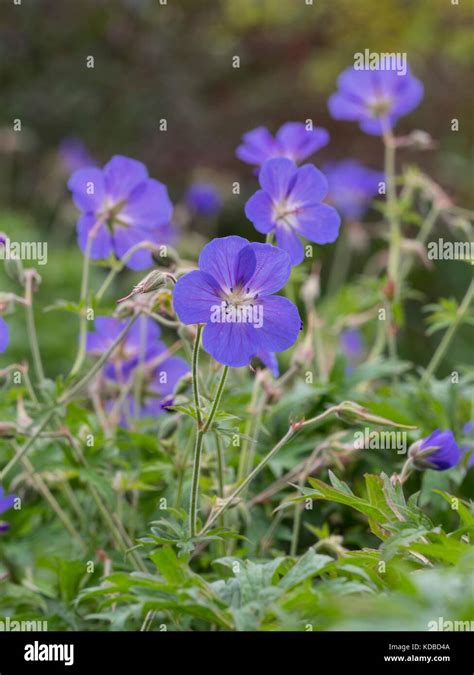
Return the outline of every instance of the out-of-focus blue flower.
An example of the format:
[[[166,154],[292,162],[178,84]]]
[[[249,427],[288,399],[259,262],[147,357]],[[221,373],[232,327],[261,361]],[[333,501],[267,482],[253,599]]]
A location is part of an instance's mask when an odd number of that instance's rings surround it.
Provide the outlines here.
[[[238,235],[213,240],[204,247],[199,258],[199,270],[190,272],[179,279],[174,289],[173,304],[179,319],[185,324],[205,324],[202,340],[203,348],[219,362],[225,365],[236,367],[248,365],[253,357],[264,352],[280,352],[289,348],[297,339],[301,325],[298,309],[286,297],[273,295],[282,288],[288,279],[291,271],[291,262],[285,251],[267,244],[251,243]]]
[[[331,202],[342,216],[350,220],[358,220],[365,214],[374,198],[378,193],[379,184],[384,181],[384,173],[369,169],[356,160],[349,159],[325,164],[323,170],[328,182],[329,188],[328,196]]]
[[[341,73],[338,79],[338,91],[329,98],[328,104],[329,110],[333,118],[338,120],[357,121],[364,132],[374,135],[380,135],[386,130],[392,129],[395,125],[399,118],[407,114],[417,107],[423,96],[423,84],[413,76],[408,68],[405,75],[399,75],[395,70],[357,70],[352,66]]]
[[[122,156],[115,156],[101,169],[92,167],[80,169],[73,174],[68,183],[75,204],[83,212],[77,223],[78,242],[82,252],[86,250],[88,237],[92,236],[91,257],[95,259],[104,259],[113,253],[120,259],[135,245],[145,242],[158,244],[169,243],[171,236],[170,223],[173,209],[166,187],[159,181],[149,178],[145,165],[138,161]],[[134,270],[140,270],[152,266],[152,256],[150,250],[142,249],[132,255],[126,266]]]
[[[288,252],[293,265],[301,263],[304,257],[304,249],[299,236],[319,244],[332,243],[337,239],[340,225],[340,216],[334,208],[320,202],[327,194],[328,186],[326,178],[314,165],[308,164],[299,168],[289,159],[269,159],[263,166],[259,175],[259,181],[262,189],[257,191],[246,203],[245,210],[247,217],[258,231],[264,234],[271,232],[275,233],[278,246]]]
[[[0,315],[0,353],[5,351],[9,343],[9,332],[8,325],[4,319]]]
[[[196,182],[188,189],[185,198],[186,204],[191,211],[199,215],[206,216],[212,216],[219,212],[222,206],[222,199],[220,194],[216,187],[210,183]]]
[[[133,395],[125,397],[122,408],[121,422],[128,416],[154,416],[161,415],[167,405],[171,405],[170,397],[179,379],[189,371],[188,363],[179,357],[164,357],[168,347],[159,340],[161,330],[151,318],[142,317],[132,327],[103,369],[106,380],[125,386],[133,378],[137,368],[141,367],[142,394],[137,406]],[[127,322],[100,316],[95,322],[96,330],[87,336],[87,351],[92,354],[102,354],[108,350],[113,342],[123,329]],[[114,403],[112,399],[106,407],[110,410]]]
[[[452,432],[453,431],[436,429],[427,437],[414,444],[410,449],[410,455],[415,466],[422,469],[429,468],[441,471],[446,470],[458,464],[461,458],[462,452],[456,441]]]
[[[283,157],[290,159],[297,163],[302,162],[315,152],[326,145],[329,141],[329,134],[325,128],[319,128],[307,129],[304,123],[296,122],[286,122],[277,132],[275,137],[264,127],[259,127],[244,134],[242,138],[242,143],[236,150],[237,157],[246,163],[260,167],[269,159]]]
[[[70,136],[63,139],[60,144],[58,149],[58,153],[67,171],[71,173],[83,168],[96,166],[96,163],[88,151],[84,143],[79,138]]]
[[[349,359],[353,361],[359,361],[363,356],[365,351],[363,338],[361,332],[355,328],[350,328],[343,331],[340,336],[340,345],[342,350]]]
[[[277,358],[275,353],[267,351],[261,351],[255,355],[272,374],[276,379],[279,375],[279,366]]]
[[[4,491],[2,486],[0,486],[0,514],[1,514],[13,507],[16,497],[13,495],[5,495]],[[0,521],[0,532],[6,531],[9,527],[9,524],[2,521]]]

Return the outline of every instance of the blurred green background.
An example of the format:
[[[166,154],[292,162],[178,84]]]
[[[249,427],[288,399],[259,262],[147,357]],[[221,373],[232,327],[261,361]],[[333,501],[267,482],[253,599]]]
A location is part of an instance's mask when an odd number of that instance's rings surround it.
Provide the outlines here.
[[[191,224],[204,237],[239,233],[259,240],[243,212],[244,202],[257,187],[251,169],[234,158],[242,133],[263,124],[273,132],[285,121],[312,119],[316,125],[329,129],[331,143],[311,159],[318,165],[330,160],[352,157],[381,170],[383,157],[380,139],[362,134],[356,124],[331,121],[325,103],[335,89],[337,75],[353,61],[355,51],[405,51],[414,74],[425,83],[425,96],[419,108],[398,123],[397,133],[420,129],[428,131],[440,145],[432,152],[401,151],[398,166],[417,162],[458,204],[471,207],[472,163],[472,43],[470,3],[453,4],[448,0],[315,0],[312,5],[303,0],[168,0],[166,5],[157,0],[23,0],[21,6],[2,0],[0,36],[2,95],[0,114],[0,186],[1,202],[0,229],[18,239],[46,239],[49,243],[49,264],[39,270],[44,280],[37,301],[41,308],[52,304],[57,297],[77,300],[82,258],[75,244],[76,211],[69,201],[66,188],[68,175],[56,152],[64,137],[79,137],[99,165],[115,154],[125,154],[145,162],[152,176],[166,183],[175,204],[195,177],[203,175],[221,188],[226,204],[216,223],[202,221]],[[77,318],[69,314],[49,313],[38,317],[47,370],[53,375],[67,368],[75,347]],[[467,265],[440,262],[434,271],[419,271],[413,281],[431,302],[441,296],[462,296],[472,270]],[[408,325],[402,336],[402,357],[425,364],[429,355],[419,302],[409,306]],[[27,353],[21,311],[11,318],[12,345],[0,361],[1,366]],[[445,372],[462,357],[469,359],[471,334],[461,331]],[[127,273],[109,296],[110,302],[135,281],[137,276]],[[329,269],[334,247],[318,251],[324,270]],[[352,275],[360,272],[368,254],[361,253],[352,260]],[[187,234],[181,245],[198,255],[199,244]],[[232,195],[232,182],[241,182],[241,196]],[[13,288],[0,271],[0,289]],[[13,132],[13,120],[21,118],[22,132]],[[460,119],[460,131],[451,131],[451,119]],[[86,57],[94,56],[95,68],[86,68]],[[232,57],[240,56],[240,69],[232,68]],[[167,131],[159,131],[162,118],[167,120]],[[95,269],[96,281],[104,275],[102,269]]]

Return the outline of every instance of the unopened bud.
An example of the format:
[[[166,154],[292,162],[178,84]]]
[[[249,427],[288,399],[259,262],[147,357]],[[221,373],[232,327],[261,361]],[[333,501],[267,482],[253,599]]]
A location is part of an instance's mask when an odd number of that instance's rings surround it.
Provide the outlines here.
[[[17,428],[15,424],[10,422],[0,422],[0,438],[14,438],[17,432]]]
[[[165,274],[157,270],[153,270],[133,288],[130,294],[116,301],[120,303],[125,301],[136,295],[140,294],[149,293],[159,289],[166,284],[167,278]]]
[[[192,373],[188,372],[183,376],[179,379],[173,391],[174,396],[185,393],[192,383]]]

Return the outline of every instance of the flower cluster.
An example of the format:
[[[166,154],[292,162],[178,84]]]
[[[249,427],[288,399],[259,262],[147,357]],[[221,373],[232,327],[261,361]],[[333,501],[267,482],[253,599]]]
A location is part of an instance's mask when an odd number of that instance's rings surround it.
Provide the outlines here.
[[[167,405],[170,405],[170,397],[177,383],[190,370],[188,365],[182,358],[169,356],[166,345],[160,341],[160,327],[152,320],[141,316],[114,352],[102,370],[107,386],[112,390],[115,384],[118,393],[132,384],[138,367],[141,367],[141,396],[138,404],[132,393],[124,397],[120,411],[122,421],[128,417],[155,416],[162,414]],[[95,320],[95,331],[87,335],[87,351],[92,354],[99,355],[107,351],[124,328],[126,323],[114,318],[100,317]],[[106,406],[110,409],[115,402],[111,398]]]
[[[94,167],[80,168],[71,177],[67,185],[72,193],[74,202],[82,213],[77,224],[78,243],[84,253],[90,248],[90,257],[94,259],[104,259],[113,253],[118,258],[123,258],[131,248],[143,243],[162,244],[170,241],[172,231],[170,225],[173,209],[166,187],[160,182],[149,177],[146,167],[141,162],[122,156],[115,156],[101,169]],[[152,256],[149,250],[143,248],[133,253],[126,263],[130,269],[139,270],[152,266]]]

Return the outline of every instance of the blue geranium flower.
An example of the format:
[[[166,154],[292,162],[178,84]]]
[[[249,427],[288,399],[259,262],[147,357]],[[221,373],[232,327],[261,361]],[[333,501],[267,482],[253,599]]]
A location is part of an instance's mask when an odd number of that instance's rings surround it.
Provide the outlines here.
[[[185,199],[187,205],[190,210],[199,215],[206,216],[212,216],[219,212],[222,206],[222,198],[215,186],[209,183],[196,182],[191,185],[186,194]]]
[[[458,464],[461,458],[461,450],[456,441],[451,430],[442,431],[438,428],[427,437],[417,442],[411,447],[410,452],[414,465],[418,468],[429,468],[441,471],[446,470]]]
[[[82,252],[86,250],[88,237],[92,237],[91,257],[95,259],[103,259],[114,253],[120,260],[133,246],[146,241],[158,244],[169,243],[171,236],[170,222],[173,209],[166,187],[159,181],[149,178],[146,167],[141,162],[122,156],[114,156],[102,169],[91,167],[80,169],[71,176],[68,186],[72,193],[74,202],[82,212],[77,224],[78,242]],[[140,270],[152,266],[152,258],[150,250],[142,249],[133,254],[126,265],[133,270]]]
[[[161,329],[152,319],[142,317],[132,327],[104,367],[103,372],[106,383],[116,383],[122,387],[129,383],[139,365],[142,367],[142,394],[138,405],[133,395],[124,397],[120,418],[123,424],[127,416],[156,416],[163,413],[166,405],[170,405],[170,397],[177,383],[189,370],[188,363],[179,357],[166,356],[167,346],[159,340]],[[96,330],[87,337],[87,352],[98,355],[106,352],[125,326],[126,322],[106,317],[98,317],[95,322]],[[115,402],[110,399],[107,404],[109,411]]]
[[[328,197],[341,215],[350,220],[357,220],[363,217],[373,199],[378,193],[379,184],[384,181],[384,173],[367,168],[358,161],[349,159],[338,162],[328,163],[323,166],[323,170],[328,182],[329,188]]]
[[[296,341],[301,325],[299,314],[294,304],[284,297],[274,295],[288,280],[291,270],[290,258],[284,251],[268,244],[252,243],[238,235],[213,240],[204,247],[199,258],[199,270],[190,272],[179,279],[174,289],[173,300],[175,310],[180,320],[186,324],[205,324],[202,341],[203,348],[219,362],[225,365],[236,367],[248,365],[253,357],[264,352],[280,352],[286,350]]]
[[[338,120],[357,121],[364,132],[374,135],[380,135],[386,130],[392,129],[400,117],[407,114],[417,107],[423,96],[423,84],[413,76],[408,68],[405,75],[399,75],[395,70],[357,70],[352,66],[341,73],[338,79],[338,91],[329,98],[328,104],[329,110],[333,118]]]
[[[320,244],[332,243],[337,239],[340,225],[340,216],[334,208],[320,202],[326,195],[328,188],[327,180],[315,166],[308,164],[298,168],[290,159],[269,159],[263,166],[259,175],[261,188],[246,202],[245,213],[258,231],[265,234],[275,232],[277,242],[279,247],[287,251],[293,265],[301,263],[304,257],[304,248],[298,236],[302,236],[313,242]]]
[[[4,319],[0,315],[0,353],[5,351],[9,343],[9,332],[8,325]]]
[[[13,507],[16,497],[13,495],[5,495],[2,486],[0,486],[0,514],[4,513],[4,512]],[[9,524],[2,521],[0,521],[0,532],[5,531],[9,528]]]
[[[329,141],[329,134],[325,128],[319,128],[307,129],[305,124],[297,122],[286,122],[277,132],[275,137],[264,127],[259,127],[243,135],[242,139],[243,143],[236,150],[237,157],[246,163],[260,167],[269,159],[283,157],[290,159],[297,163],[303,161],[315,152],[326,145]]]

